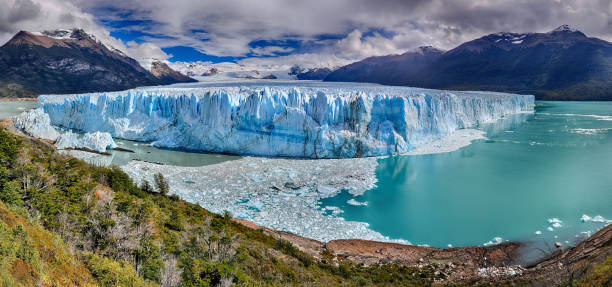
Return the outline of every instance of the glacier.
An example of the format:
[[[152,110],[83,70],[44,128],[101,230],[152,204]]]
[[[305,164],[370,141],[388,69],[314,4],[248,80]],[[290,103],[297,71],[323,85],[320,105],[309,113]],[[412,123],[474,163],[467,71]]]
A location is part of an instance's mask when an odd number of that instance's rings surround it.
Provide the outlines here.
[[[38,98],[38,104],[48,114],[53,125],[82,132],[107,132],[116,138],[149,142],[158,147],[243,155],[312,158],[348,158],[402,154],[458,130],[476,126],[481,123],[494,121],[510,114],[533,111],[534,96],[487,92],[446,91],[349,83],[296,82],[272,83],[215,83],[165,87],[149,87],[117,92],[64,95],[43,95]]]

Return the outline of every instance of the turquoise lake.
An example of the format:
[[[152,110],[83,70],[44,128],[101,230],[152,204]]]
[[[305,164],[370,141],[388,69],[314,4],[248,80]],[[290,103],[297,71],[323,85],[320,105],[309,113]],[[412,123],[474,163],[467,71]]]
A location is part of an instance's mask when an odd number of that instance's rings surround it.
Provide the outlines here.
[[[603,222],[580,221],[583,214],[593,217],[597,215],[612,220],[612,102],[537,102],[535,114],[520,114],[479,128],[487,132],[487,140],[479,140],[466,147],[450,153],[409,156],[397,156],[380,159],[376,174],[378,180],[377,187],[354,199],[360,202],[367,202],[367,206],[350,205],[346,202],[353,197],[346,192],[323,200],[321,206],[336,206],[345,211],[339,215],[348,220],[367,222],[372,229],[392,238],[401,238],[416,244],[425,244],[435,247],[481,245],[496,237],[532,243],[530,246],[550,250],[554,242],[559,241],[567,245],[573,243],[579,238],[604,226]]]

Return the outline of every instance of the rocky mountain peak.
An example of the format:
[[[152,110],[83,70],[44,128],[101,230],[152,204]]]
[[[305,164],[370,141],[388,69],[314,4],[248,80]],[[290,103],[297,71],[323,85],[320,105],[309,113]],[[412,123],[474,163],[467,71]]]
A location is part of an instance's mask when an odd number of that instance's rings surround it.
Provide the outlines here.
[[[566,24],[564,24],[551,31],[549,33],[567,32],[580,32],[580,31]]]
[[[435,47],[431,46],[421,46],[417,48],[416,47],[415,52],[422,54],[441,53],[445,52],[444,51]]]

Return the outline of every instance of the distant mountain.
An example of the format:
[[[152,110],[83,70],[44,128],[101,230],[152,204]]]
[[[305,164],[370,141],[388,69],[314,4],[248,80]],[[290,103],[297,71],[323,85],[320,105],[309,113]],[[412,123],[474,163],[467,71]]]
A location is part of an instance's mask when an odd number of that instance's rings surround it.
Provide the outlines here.
[[[294,76],[299,80],[322,80],[326,78],[333,70],[327,67],[313,68],[307,69],[296,65],[292,67],[289,72],[289,75]]]
[[[554,100],[612,100],[612,43],[595,38],[588,37],[579,31],[564,25],[547,33],[495,33],[463,44],[432,59],[416,61],[414,57],[399,59],[403,55],[370,58],[341,68],[328,76],[325,81],[352,81],[446,89],[475,90],[486,90],[533,94],[539,99]]]
[[[118,50],[103,44],[81,29],[32,32],[21,31],[0,48],[0,97],[28,97],[40,94],[80,93],[85,92],[122,90],[142,86],[164,84],[172,82],[165,78],[161,80],[139,65],[137,61],[127,56]]]
[[[183,83],[192,82],[196,82],[198,81],[170,68],[167,64],[160,61],[156,61],[152,63],[151,69],[151,73],[163,84]]]
[[[417,73],[437,60],[443,55],[444,51],[428,46],[418,48],[414,51],[410,51],[400,55],[377,56],[367,58],[361,61],[350,64],[337,69],[326,77],[324,81],[370,82],[384,84],[395,85],[407,78],[415,77]]]

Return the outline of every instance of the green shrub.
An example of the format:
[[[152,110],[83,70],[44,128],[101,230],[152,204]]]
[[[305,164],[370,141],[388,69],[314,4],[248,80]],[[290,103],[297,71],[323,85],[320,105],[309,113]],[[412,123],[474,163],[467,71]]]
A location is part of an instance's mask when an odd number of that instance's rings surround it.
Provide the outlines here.
[[[20,182],[14,180],[5,183],[3,187],[0,191],[0,200],[1,200],[8,204],[23,205],[22,196],[23,191]]]
[[[83,254],[85,264],[99,285],[105,287],[125,286],[138,287],[158,286],[156,284],[139,278],[138,275],[132,266],[127,262],[122,260],[114,261],[108,258],[99,256],[93,253],[85,252]]]

